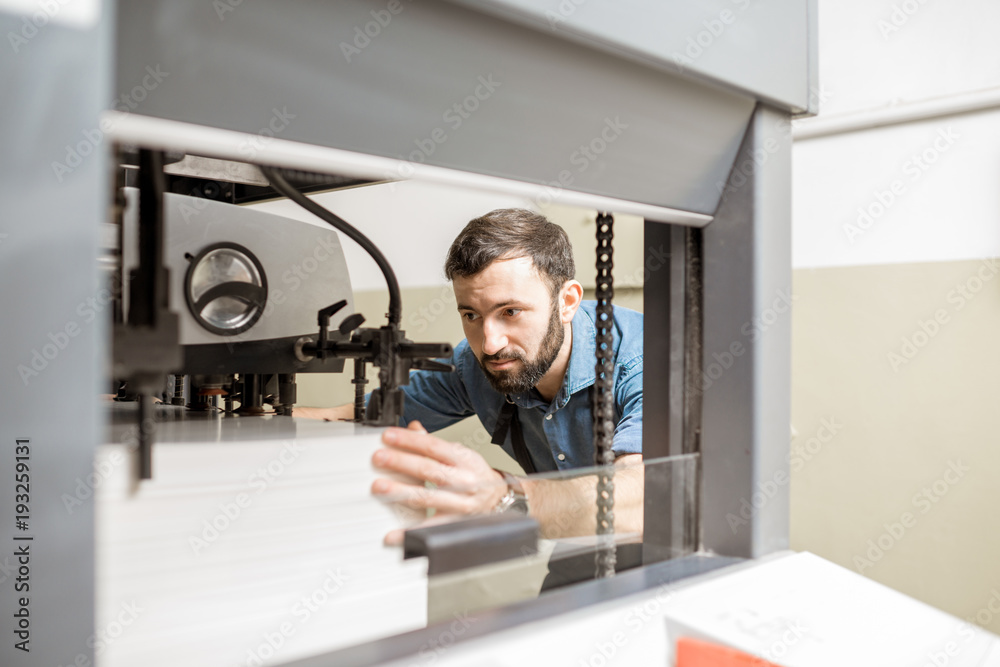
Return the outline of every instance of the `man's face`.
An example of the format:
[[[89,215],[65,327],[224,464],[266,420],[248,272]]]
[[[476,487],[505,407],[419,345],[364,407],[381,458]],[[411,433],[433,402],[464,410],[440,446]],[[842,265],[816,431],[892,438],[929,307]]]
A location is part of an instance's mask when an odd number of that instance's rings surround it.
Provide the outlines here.
[[[466,337],[488,380],[497,391],[506,394],[522,393],[535,386],[550,368],[564,343],[564,331],[557,298],[554,304],[548,285],[535,269],[531,259],[525,257],[495,261],[478,274],[470,277],[455,277],[454,288]]]

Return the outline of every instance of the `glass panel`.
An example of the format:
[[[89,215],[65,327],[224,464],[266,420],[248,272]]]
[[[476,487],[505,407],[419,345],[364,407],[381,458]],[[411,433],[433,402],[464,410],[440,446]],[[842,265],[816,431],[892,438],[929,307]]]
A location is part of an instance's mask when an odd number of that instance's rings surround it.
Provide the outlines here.
[[[650,460],[629,462],[610,467],[615,489],[613,536],[597,536],[596,486],[600,467],[531,475],[521,480],[529,504],[529,516],[538,522],[537,550],[514,538],[514,556],[480,565],[485,541],[496,554],[504,547],[484,538],[468,545],[466,551],[469,567],[454,569],[454,552],[431,551],[428,604],[428,622],[446,620],[461,615],[531,599],[562,587],[596,578],[595,557],[604,544],[615,544],[618,572],[641,566],[645,555],[647,561],[664,560],[692,553],[693,540],[688,537],[694,530],[697,454]],[[427,519],[415,515],[412,509],[399,509],[399,515],[408,529],[446,524],[456,529],[464,522],[470,528],[489,515],[458,516],[428,513]],[[427,498],[440,491],[501,497],[509,487],[497,477],[497,483],[472,489],[452,486],[445,490],[428,485]],[[435,559],[447,559],[450,571],[435,574]],[[658,536],[654,544],[644,544],[645,522],[651,522],[649,532]],[[410,496],[393,499],[409,506],[421,501]],[[493,534],[502,535],[505,529],[498,527]]]

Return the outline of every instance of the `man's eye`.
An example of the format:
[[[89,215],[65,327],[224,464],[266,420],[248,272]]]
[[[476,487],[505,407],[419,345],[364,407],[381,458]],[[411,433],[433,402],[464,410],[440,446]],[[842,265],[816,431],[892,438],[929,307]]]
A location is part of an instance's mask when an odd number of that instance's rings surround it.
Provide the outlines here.
[[[462,313],[462,317],[466,319],[466,320],[470,322],[474,321],[477,317],[476,313],[467,312],[466,313]]]
[[[511,317],[515,316],[521,312],[521,309],[511,308],[509,308],[504,311],[507,316]]]

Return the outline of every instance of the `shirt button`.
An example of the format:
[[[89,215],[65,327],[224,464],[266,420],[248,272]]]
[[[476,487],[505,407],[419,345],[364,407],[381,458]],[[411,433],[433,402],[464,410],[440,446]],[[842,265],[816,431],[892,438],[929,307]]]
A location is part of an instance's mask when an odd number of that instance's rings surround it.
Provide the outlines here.
[[[553,415],[550,413],[545,416],[546,421],[547,420],[551,420]]]
[[[561,461],[565,461],[566,457],[566,455],[562,453],[561,453],[556,457]]]

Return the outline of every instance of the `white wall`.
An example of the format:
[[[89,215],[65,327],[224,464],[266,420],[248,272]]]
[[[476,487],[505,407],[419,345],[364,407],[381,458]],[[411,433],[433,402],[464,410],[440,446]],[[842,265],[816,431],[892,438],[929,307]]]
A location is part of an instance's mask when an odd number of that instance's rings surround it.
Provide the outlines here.
[[[793,266],[799,268],[960,260],[1000,255],[1000,198],[996,195],[1000,180],[1000,110],[996,110],[806,140],[794,143],[793,230]]]
[[[519,207],[537,210],[537,206],[529,200],[512,196],[432,184],[404,181],[343,190],[311,196],[315,201],[343,218],[371,239],[387,258],[402,288],[442,286],[446,284],[443,267],[447,251],[458,232],[472,219],[497,208]],[[385,281],[375,262],[357,244],[341,235],[354,292],[385,291]],[[291,201],[281,200],[255,205],[257,209],[295,219],[325,224]]]
[[[819,79],[826,98],[821,104],[821,114],[839,114],[938,97],[1000,85],[1000,51],[997,47],[997,30],[1000,25],[1000,4],[994,0],[819,0]]]
[[[954,260],[1000,255],[1000,198],[994,195],[1000,180],[1000,109],[799,141],[794,146],[793,260],[795,268]],[[831,117],[863,116],[871,111],[905,107],[922,101],[1000,86],[1000,49],[995,46],[1000,24],[1000,3],[992,0],[820,0],[820,118],[796,122],[797,132]]]

